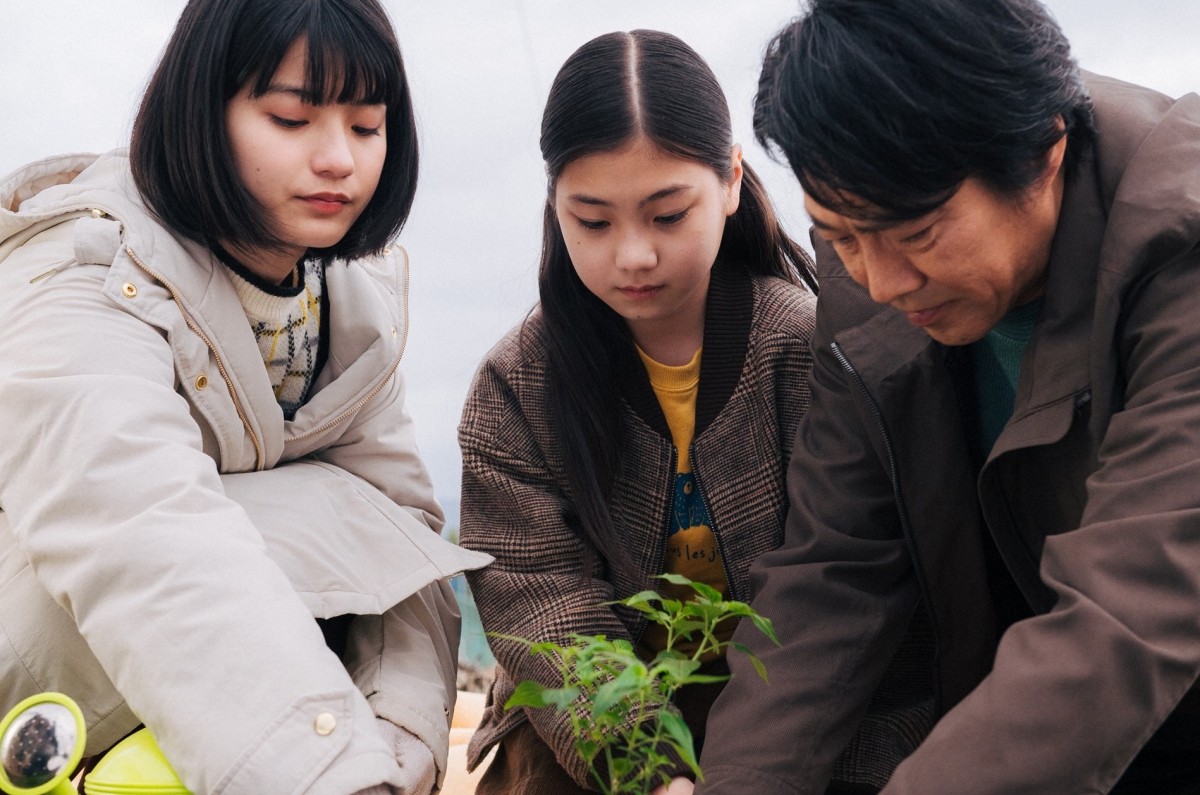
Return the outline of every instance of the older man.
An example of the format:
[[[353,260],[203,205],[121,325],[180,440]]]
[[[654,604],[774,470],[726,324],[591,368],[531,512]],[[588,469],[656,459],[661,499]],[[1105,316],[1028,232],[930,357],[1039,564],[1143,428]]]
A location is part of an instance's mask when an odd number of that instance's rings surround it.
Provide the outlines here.
[[[791,509],[784,546],[757,563],[755,607],[776,621],[781,649],[741,632],[768,667],[768,686],[734,655],[734,678],[713,709],[702,759],[705,795],[844,792],[949,794],[1196,793],[1200,786],[1200,507],[1200,97],[1175,100],[1127,83],[1079,72],[1059,27],[1037,0],[815,0],[806,14],[781,32],[768,51],[756,105],[757,134],[783,152],[806,192],[821,280],[810,410],[797,438],[790,474]]]

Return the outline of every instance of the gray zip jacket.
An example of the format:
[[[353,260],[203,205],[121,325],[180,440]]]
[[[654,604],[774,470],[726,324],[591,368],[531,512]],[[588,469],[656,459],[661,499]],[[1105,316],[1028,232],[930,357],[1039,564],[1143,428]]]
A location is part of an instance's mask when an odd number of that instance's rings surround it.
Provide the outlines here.
[[[444,771],[454,691],[458,616],[442,577],[488,560],[441,540],[442,517],[415,443],[399,367],[407,334],[406,261],[401,253],[327,268],[330,324],[328,361],[294,420],[285,421],[271,389],[258,348],[225,269],[204,248],[175,236],[154,220],[140,202],[123,153],[51,159],[28,166],[0,183],[0,683],[0,707],[40,690],[59,689],[79,701],[89,726],[87,753],[102,751],[141,722],[149,727],[185,783],[195,793],[345,793],[400,778],[399,767],[376,727],[376,715],[392,721],[426,742]],[[344,661],[329,653],[314,618],[355,613]]]

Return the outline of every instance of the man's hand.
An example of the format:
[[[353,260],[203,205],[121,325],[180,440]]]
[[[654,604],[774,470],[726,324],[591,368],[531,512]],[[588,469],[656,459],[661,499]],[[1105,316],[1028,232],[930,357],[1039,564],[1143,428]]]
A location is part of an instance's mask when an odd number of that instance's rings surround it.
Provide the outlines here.
[[[661,785],[652,791],[651,795],[691,795],[694,788],[694,783],[689,779],[682,777],[676,777],[666,785]]]

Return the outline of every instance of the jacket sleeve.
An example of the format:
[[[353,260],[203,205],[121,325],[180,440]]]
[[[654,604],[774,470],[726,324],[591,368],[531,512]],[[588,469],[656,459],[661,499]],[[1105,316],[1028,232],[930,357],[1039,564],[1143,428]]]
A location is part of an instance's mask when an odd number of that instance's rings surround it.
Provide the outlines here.
[[[364,616],[353,622],[350,641],[355,660],[351,668],[377,714],[410,731],[430,746],[442,775],[446,768],[451,714],[454,706],[460,617],[456,602],[445,582],[435,583],[379,616]],[[315,458],[365,480],[408,515],[406,531],[411,535],[424,531],[444,546],[452,546],[438,537],[445,519],[435,497],[433,485],[419,450],[413,421],[406,407],[406,382],[399,366],[380,392],[357,413],[335,443],[313,453]],[[401,312],[405,303],[403,269],[407,267],[406,257],[397,252],[387,260],[393,267]],[[481,565],[487,558],[455,549],[456,570]],[[391,568],[416,565],[416,561],[390,561]]]
[[[280,565],[312,615],[323,618],[356,614],[349,628],[345,664],[376,714],[420,738],[431,750],[439,771],[446,771],[449,717],[454,705],[460,616],[446,578],[467,568],[486,564],[488,557],[453,545],[393,503],[374,486],[327,462],[305,458],[263,471],[221,476],[227,495],[245,509],[266,544],[269,555]]]
[[[442,531],[444,515],[436,500],[430,476],[419,451],[414,423],[406,405],[407,388],[403,370],[398,365],[380,393],[368,401],[356,414],[334,444],[329,445],[315,453],[317,457],[366,480],[399,506],[436,533]],[[398,313],[404,314],[407,300],[404,272],[407,268],[406,254],[392,253],[383,261],[391,266],[389,272],[398,283],[395,287]],[[398,318],[397,323],[404,325],[407,338],[407,316]],[[352,312],[354,307],[341,307]]]
[[[349,631],[345,663],[353,678],[377,716],[405,729],[428,747],[437,766],[439,786],[444,779],[448,763],[449,727],[456,696],[457,664],[460,617],[452,590],[446,580],[437,580],[380,615],[365,615],[354,618]]]
[[[355,661],[350,667],[377,715],[410,731],[431,747],[441,776],[446,770],[451,716],[456,696],[456,675],[461,618],[447,582],[442,581],[429,586],[378,616],[362,616],[352,624],[350,642]],[[426,532],[436,540],[444,522],[443,511],[436,501],[430,477],[417,448],[414,425],[404,403],[405,387],[401,371],[397,369],[382,393],[356,416],[336,444],[316,452],[316,458],[365,479],[409,516],[410,533]],[[416,561],[393,561],[390,566],[400,568]]]
[[[942,719],[926,742],[898,769],[886,793],[895,793],[1107,792],[1145,742],[1195,682],[1200,669],[1200,535],[1196,531],[1200,507],[1196,485],[1200,480],[1200,327],[1195,320],[1196,297],[1200,294],[1200,253],[1194,252],[1155,272],[1127,301],[1124,325],[1116,351],[1126,374],[1123,409],[1112,416],[1099,448],[1098,468],[1086,481],[1086,501],[1079,529],[1046,538],[1041,561],[1041,577],[1058,599],[1048,613],[1014,624],[1001,641],[992,674],[968,697]]]
[[[177,391],[171,347],[161,332],[118,308],[120,283],[103,293],[109,267],[73,265],[33,284],[30,279],[51,264],[70,260],[57,232],[30,242],[0,268],[0,436],[0,498],[18,548],[31,564],[37,580],[71,618],[109,678],[157,739],[191,790],[198,792],[281,792],[342,793],[398,779],[397,768],[373,724],[374,716],[342,664],[328,652],[310,613],[265,549],[262,538],[239,505],[226,497],[213,460],[204,453],[195,420]]]
[[[551,663],[543,656],[531,655],[526,645],[505,636],[527,640],[563,642],[571,633],[602,634],[610,638],[629,638],[627,629],[604,602],[614,599],[613,587],[593,572],[584,573],[584,546],[570,523],[571,508],[538,443],[532,425],[507,376],[490,361],[482,367],[466,403],[459,431],[463,460],[461,544],[496,557],[492,566],[467,574],[492,649],[504,673],[514,684],[529,679],[554,688],[563,684]],[[561,766],[581,785],[590,786],[587,768],[575,753],[567,714],[547,708],[525,711],[528,719],[554,752]],[[539,398],[543,391],[535,384],[526,384]],[[544,405],[535,405],[532,411],[544,411]],[[491,707],[502,711],[502,703]]]
[[[752,604],[758,612],[771,618],[782,645],[776,647],[744,621],[733,639],[746,645],[764,663],[770,682],[764,684],[742,654],[729,654],[732,677],[710,712],[701,764],[705,779],[695,790],[705,795],[752,792],[772,795],[824,793],[836,759],[851,739],[912,615],[918,592],[905,542],[900,531],[890,482],[871,439],[870,418],[853,390],[857,389],[832,355],[825,306],[830,285],[823,279],[813,346],[814,364],[810,378],[811,406],[799,423],[788,474],[789,510],[782,547],[761,556],[751,568]]]
[[[406,386],[402,371],[397,369],[380,395],[358,414],[336,443],[316,452],[315,457],[336,466],[365,480],[434,533],[440,533],[445,523],[443,512],[435,497],[432,482],[418,448],[413,421],[405,406]]]

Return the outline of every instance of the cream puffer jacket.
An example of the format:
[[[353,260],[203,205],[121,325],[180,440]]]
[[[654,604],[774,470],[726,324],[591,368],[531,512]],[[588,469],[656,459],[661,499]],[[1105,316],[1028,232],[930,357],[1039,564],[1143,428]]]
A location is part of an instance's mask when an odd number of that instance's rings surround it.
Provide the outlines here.
[[[407,261],[399,249],[380,258],[327,267],[330,331],[327,363],[295,420],[285,421],[271,389],[255,339],[224,268],[206,249],[176,237],[154,220],[139,201],[124,152],[43,160],[9,176],[0,189],[0,708],[39,690],[61,690],[78,699],[89,724],[88,753],[100,752],[142,722],[150,728],[188,787],[196,793],[348,793],[375,784],[400,782],[400,768],[376,727],[376,715],[402,726],[428,744],[443,772],[453,703],[459,617],[444,577],[490,560],[440,539],[442,516],[417,449],[398,368],[406,342]],[[314,619],[356,613],[343,661],[329,653]]]

